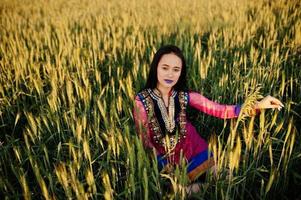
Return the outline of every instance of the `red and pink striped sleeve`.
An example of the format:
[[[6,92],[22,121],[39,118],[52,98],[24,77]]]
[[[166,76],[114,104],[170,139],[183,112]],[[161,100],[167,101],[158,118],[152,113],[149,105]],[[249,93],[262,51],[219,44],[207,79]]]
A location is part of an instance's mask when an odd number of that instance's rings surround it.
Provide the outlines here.
[[[151,135],[147,119],[147,114],[144,108],[143,104],[140,100],[138,96],[135,99],[135,104],[133,110],[133,115],[136,127],[136,130],[145,147],[147,148],[151,148],[154,147],[151,141]]]
[[[225,119],[236,118],[238,117],[241,107],[240,105],[226,105],[217,103],[208,99],[202,95],[196,92],[189,92],[189,105],[196,109],[212,116]]]

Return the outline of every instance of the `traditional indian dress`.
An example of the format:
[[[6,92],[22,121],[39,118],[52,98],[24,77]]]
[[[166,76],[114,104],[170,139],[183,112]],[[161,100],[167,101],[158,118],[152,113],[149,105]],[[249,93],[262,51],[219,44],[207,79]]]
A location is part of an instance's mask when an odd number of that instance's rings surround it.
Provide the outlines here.
[[[163,169],[166,165],[175,165],[181,163],[181,157],[185,159],[188,165],[187,170],[187,174],[190,180],[194,180],[206,171],[206,170],[214,165],[214,161],[212,155],[208,150],[208,144],[200,135],[192,124],[187,120],[186,111],[189,106],[210,115],[220,118],[226,119],[239,117],[238,116],[241,109],[240,105],[225,105],[219,104],[208,99],[199,93],[190,91],[190,92],[172,90],[169,94],[169,106],[166,107],[160,93],[157,89],[145,89],[137,94],[135,101],[135,106],[133,112],[137,131],[143,143],[145,148],[151,148],[156,150],[159,169]]]

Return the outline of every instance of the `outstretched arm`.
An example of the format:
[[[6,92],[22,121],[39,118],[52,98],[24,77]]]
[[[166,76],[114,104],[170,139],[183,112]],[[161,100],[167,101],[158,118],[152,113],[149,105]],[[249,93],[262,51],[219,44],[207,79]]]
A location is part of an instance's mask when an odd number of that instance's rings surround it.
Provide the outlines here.
[[[196,92],[189,92],[189,105],[205,113],[216,117],[225,119],[234,118],[238,117],[240,110],[240,105],[226,105],[217,103],[212,101],[208,99],[202,95]]]
[[[148,124],[147,118],[147,114],[142,103],[139,98],[140,97],[136,97],[135,100],[135,104],[133,110],[133,114],[136,127],[136,130],[145,147],[148,148],[152,148],[153,146],[153,145],[150,138],[150,130]]]

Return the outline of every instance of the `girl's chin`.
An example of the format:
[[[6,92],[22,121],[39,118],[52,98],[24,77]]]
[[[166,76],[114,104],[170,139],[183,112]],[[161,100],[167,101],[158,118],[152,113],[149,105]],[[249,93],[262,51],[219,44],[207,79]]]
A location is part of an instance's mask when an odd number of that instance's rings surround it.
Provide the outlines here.
[[[165,85],[163,85],[161,86],[167,89],[169,89],[173,88],[174,85],[167,84],[163,84]]]
[[[164,88],[169,89],[173,88],[175,84],[171,84],[163,83],[164,84],[159,84],[159,87],[163,87]]]

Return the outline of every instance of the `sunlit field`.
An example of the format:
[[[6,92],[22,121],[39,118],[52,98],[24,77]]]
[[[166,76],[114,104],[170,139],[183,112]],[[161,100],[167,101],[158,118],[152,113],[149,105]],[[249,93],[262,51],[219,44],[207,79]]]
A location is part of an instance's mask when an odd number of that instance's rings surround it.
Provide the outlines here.
[[[181,0],[162,1],[132,0],[125,1],[85,0],[49,0],[45,1],[31,0],[0,0],[0,195],[7,199],[187,199],[184,187],[190,183],[185,173],[185,163],[170,174],[158,171],[154,152],[145,152],[135,130],[132,114],[134,99],[137,92],[143,88],[154,53],[162,44],[174,44],[182,49],[187,60],[189,88],[221,103],[242,104],[245,111],[258,99],[269,94],[278,98],[285,104],[284,110],[264,110],[256,117],[241,116],[234,120],[220,120],[189,109],[189,117],[194,123],[202,137],[208,141],[217,164],[217,175],[208,174],[200,192],[192,196],[196,199],[297,199],[301,197],[298,191],[301,187],[301,45],[301,2],[292,0],[201,0],[197,1]]]

